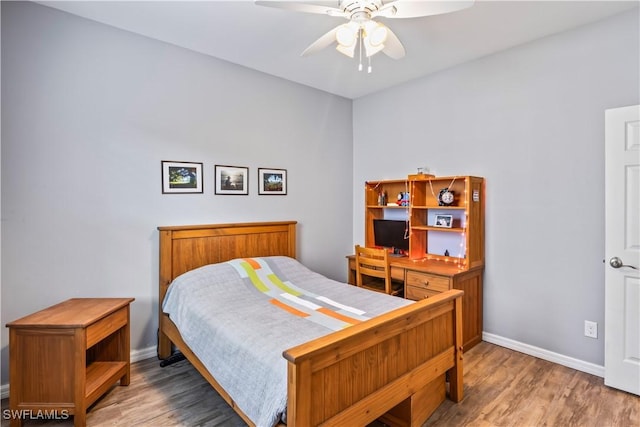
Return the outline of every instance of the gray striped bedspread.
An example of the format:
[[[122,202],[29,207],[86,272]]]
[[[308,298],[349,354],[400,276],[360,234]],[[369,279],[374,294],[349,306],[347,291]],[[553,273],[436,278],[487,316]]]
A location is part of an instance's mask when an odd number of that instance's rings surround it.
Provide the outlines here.
[[[330,279],[310,270],[293,258],[283,257],[240,259],[206,266],[187,272],[173,281],[163,302],[163,310],[177,326],[185,342],[241,409],[258,426],[270,427],[278,423],[286,413],[287,393],[287,364],[281,353],[287,349],[410,303],[408,300],[362,289]]]

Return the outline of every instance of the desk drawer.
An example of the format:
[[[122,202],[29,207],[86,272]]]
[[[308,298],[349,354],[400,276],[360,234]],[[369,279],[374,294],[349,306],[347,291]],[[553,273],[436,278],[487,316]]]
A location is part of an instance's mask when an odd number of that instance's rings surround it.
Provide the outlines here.
[[[127,324],[128,316],[128,307],[123,307],[117,311],[90,325],[86,330],[86,334],[87,348],[89,348],[95,344]]]
[[[417,301],[434,296],[441,293],[438,291],[434,291],[423,288],[411,286],[406,286],[405,291],[405,298],[412,300]]]
[[[405,283],[407,287],[421,288],[426,290],[438,292],[443,292],[449,290],[449,278],[430,274],[413,271],[407,271],[406,276]]]

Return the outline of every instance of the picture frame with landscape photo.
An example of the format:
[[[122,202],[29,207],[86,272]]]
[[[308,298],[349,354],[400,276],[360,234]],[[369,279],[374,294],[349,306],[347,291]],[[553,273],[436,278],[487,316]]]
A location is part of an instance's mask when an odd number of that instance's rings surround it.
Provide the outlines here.
[[[258,173],[259,195],[287,195],[287,169],[275,169],[259,168]]]
[[[203,193],[203,163],[198,162],[161,161],[162,189],[162,194],[179,193]]]
[[[215,195],[248,195],[248,175],[249,171],[248,167],[221,165],[215,165]]]
[[[453,218],[452,220],[452,215],[440,214],[436,214],[435,217],[434,223],[434,227],[447,228],[452,228]]]

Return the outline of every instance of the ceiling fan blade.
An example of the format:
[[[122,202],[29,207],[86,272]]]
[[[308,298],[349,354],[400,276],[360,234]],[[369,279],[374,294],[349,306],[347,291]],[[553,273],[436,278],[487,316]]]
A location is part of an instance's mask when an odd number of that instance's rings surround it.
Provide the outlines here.
[[[388,32],[387,37],[384,43],[384,49],[381,51],[388,56],[394,59],[402,59],[405,55],[405,51],[404,47],[398,37],[392,32],[390,28],[386,27]]]
[[[401,18],[410,18],[428,16],[442,14],[461,10],[469,7],[473,5],[475,0],[435,0],[431,1],[409,0],[396,0],[385,4],[376,12],[372,13],[372,17]]]
[[[332,7],[313,4],[303,3],[296,1],[259,0],[253,1],[257,5],[277,8],[294,11],[319,14],[323,14],[333,16],[347,17],[349,15],[346,14],[340,9]]]
[[[306,56],[317,52],[329,46],[336,41],[336,34],[340,26],[338,26],[323,35],[318,39],[314,42],[302,52],[301,56]]]

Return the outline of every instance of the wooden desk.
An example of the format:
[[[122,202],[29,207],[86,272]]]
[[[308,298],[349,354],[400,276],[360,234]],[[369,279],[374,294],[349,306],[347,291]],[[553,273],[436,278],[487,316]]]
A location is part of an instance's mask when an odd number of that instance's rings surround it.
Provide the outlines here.
[[[34,418],[45,419],[64,419],[74,415],[74,427],[86,426],[86,409],[119,380],[120,385],[128,385],[130,381],[130,351],[129,306],[134,298],[82,298],[68,300],[7,324],[10,329],[9,356],[10,360],[10,393],[11,427],[19,427],[24,419]]]
[[[416,300],[427,298],[449,289],[459,289],[465,292],[462,300],[463,318],[463,337],[464,349],[467,350],[482,341],[483,319],[483,285],[482,278],[484,266],[480,266],[466,270],[460,270],[455,264],[434,260],[421,259],[417,260],[411,260],[406,257],[394,257],[390,260],[392,280],[403,281],[405,298]],[[347,257],[348,263],[348,283],[355,285],[355,260],[353,255]]]

